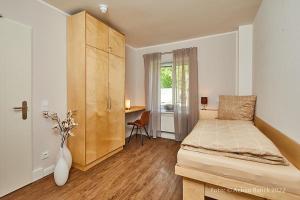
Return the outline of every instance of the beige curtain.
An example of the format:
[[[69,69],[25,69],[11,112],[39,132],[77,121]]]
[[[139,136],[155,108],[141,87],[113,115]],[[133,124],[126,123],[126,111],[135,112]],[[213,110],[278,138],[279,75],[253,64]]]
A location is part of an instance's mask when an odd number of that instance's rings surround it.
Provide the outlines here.
[[[160,104],[161,100],[160,93],[161,95],[160,88],[160,77],[161,57],[161,53],[154,53],[150,54],[147,54],[142,57],[144,57],[145,79],[145,93],[146,105],[146,109],[151,111],[150,119],[148,128],[153,138],[160,137],[161,121]]]
[[[193,128],[196,124],[199,118],[199,109],[198,86],[198,72],[197,53],[197,49],[196,47],[190,48],[175,50],[173,52],[173,90],[174,114],[175,136],[176,141],[182,141],[188,134]]]

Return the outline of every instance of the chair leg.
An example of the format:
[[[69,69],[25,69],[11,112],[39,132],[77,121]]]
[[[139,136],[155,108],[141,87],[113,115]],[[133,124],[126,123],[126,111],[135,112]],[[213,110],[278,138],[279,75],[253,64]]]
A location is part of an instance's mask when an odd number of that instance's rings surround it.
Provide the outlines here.
[[[136,140],[138,136],[138,126],[135,128],[137,128],[136,131]]]
[[[130,143],[131,137],[135,127],[135,125],[133,125],[131,132],[129,137],[128,144]]]
[[[143,147],[143,138],[142,129],[140,127],[141,140],[142,145]]]
[[[149,135],[147,130],[145,126],[144,125],[144,129],[149,139],[151,139],[151,137]]]

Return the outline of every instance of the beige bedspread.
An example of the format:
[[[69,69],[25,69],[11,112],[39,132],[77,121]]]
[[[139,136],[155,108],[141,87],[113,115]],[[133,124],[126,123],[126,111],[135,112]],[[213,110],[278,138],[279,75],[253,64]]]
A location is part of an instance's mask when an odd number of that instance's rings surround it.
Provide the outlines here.
[[[275,146],[268,138],[255,127],[251,121],[229,120],[200,120],[189,135],[184,140],[182,143],[182,148],[186,150],[194,151],[209,154],[225,156],[240,159],[276,165],[288,165],[288,163]]]

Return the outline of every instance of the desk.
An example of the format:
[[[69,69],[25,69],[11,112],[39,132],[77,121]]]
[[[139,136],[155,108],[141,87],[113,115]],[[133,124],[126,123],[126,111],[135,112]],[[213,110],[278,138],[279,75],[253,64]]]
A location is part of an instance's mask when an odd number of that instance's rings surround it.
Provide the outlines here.
[[[125,113],[125,114],[130,113],[141,111],[145,110],[145,106],[131,106],[131,107],[128,111],[126,108]]]

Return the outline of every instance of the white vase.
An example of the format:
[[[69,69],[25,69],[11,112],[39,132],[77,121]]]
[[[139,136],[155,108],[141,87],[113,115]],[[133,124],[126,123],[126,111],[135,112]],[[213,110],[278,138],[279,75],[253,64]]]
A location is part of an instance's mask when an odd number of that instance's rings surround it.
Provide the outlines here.
[[[69,168],[67,163],[64,157],[63,150],[63,148],[60,148],[59,154],[59,158],[55,167],[54,172],[54,178],[56,185],[61,186],[65,184],[67,182],[69,174]]]
[[[72,165],[72,156],[70,151],[67,146],[66,141],[63,145],[63,153],[65,160],[66,161],[69,168],[70,169]]]

